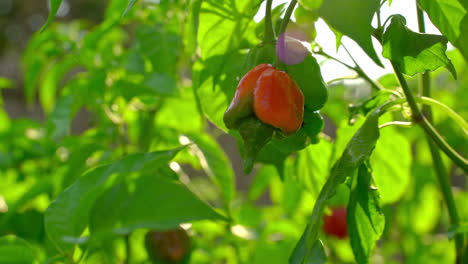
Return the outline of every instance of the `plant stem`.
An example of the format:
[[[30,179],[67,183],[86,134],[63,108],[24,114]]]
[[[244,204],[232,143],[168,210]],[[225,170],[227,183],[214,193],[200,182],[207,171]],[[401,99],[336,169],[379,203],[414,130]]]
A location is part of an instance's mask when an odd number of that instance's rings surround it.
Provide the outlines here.
[[[266,4],[265,13],[265,26],[264,39],[264,43],[269,43],[274,42],[275,39],[273,26],[272,19],[271,15],[272,3],[273,0],[267,0]]]
[[[382,90],[382,88],[367,75],[362,69],[354,58],[344,44],[342,44],[343,48],[344,48],[348,55],[352,60],[355,65],[355,69],[354,69],[358,74],[360,76],[363,78],[377,91]]]
[[[392,66],[396,75],[398,79],[411,109],[413,121],[421,126],[425,132],[438,147],[459,167],[466,173],[468,173],[468,161],[455,151],[443,138],[432,125],[422,113],[417,105],[416,101],[400,69],[399,65],[392,61]]]
[[[396,126],[403,127],[407,128],[412,127],[413,123],[412,122],[396,121],[392,121],[383,124],[379,126],[379,130],[380,129],[391,126]]]
[[[423,96],[421,97],[417,97],[415,98],[418,103],[422,103],[424,105],[423,107],[423,111],[424,115],[428,117],[428,120],[432,121],[432,119],[429,119],[428,113],[426,113],[426,110],[428,106],[434,107],[438,107],[441,110],[456,122],[465,133],[468,133],[468,123],[459,115],[452,109],[444,104],[440,102],[429,97]],[[427,93],[422,93],[425,94]]]
[[[441,189],[446,206],[449,214],[451,225],[457,227],[459,226],[459,217],[449,179],[439,151],[434,142],[426,134],[426,137],[431,154],[435,170]],[[421,92],[423,96],[430,97],[431,93],[430,73],[427,71],[422,74],[419,84]],[[455,234],[456,263],[461,263],[463,252],[464,239],[463,234]],[[417,8],[417,13],[419,30],[421,33],[425,33],[425,26],[423,12],[418,6]],[[423,108],[423,114],[426,115],[429,122],[433,122],[432,115],[432,111],[430,106],[426,105]]]
[[[297,3],[297,0],[291,0],[289,5],[287,9],[284,17],[279,31],[279,35],[283,34],[285,31],[288,24],[290,20],[290,18],[295,7]]]
[[[354,62],[356,66],[352,66],[330,55],[326,53],[321,49],[319,51],[315,52],[316,54],[321,55],[329,59],[331,59],[337,62],[354,71],[362,78],[366,80],[371,86],[371,87],[377,91],[383,90],[383,88],[377,83],[370,78],[360,67],[355,61],[349,53],[348,53],[351,58]]]

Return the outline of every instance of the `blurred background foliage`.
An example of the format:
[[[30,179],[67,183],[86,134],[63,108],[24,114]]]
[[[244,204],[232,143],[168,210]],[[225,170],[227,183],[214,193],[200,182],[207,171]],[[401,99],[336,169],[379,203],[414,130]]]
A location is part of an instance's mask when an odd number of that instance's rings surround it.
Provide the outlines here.
[[[111,163],[128,154],[174,148],[186,143],[193,143],[177,155],[170,164],[171,172],[160,172],[165,175],[173,174],[202,200],[232,217],[232,222],[206,220],[194,222],[188,230],[194,244],[190,263],[285,263],[304,228],[315,201],[333,163],[364,119],[361,114],[350,118],[349,105],[361,103],[371,95],[370,87],[361,80],[337,81],[329,84],[329,100],[321,112],[325,118],[325,127],[319,142],[288,157],[285,164],[282,182],[274,165],[258,165],[250,175],[243,175],[236,140],[224,132],[219,120],[240,76],[245,72],[244,65],[247,49],[259,43],[262,22],[252,22],[261,1],[237,1],[239,10],[228,10],[216,1],[206,1],[204,15],[197,19],[196,14],[201,11],[199,1],[165,0],[141,0],[122,19],[128,0],[93,1],[89,0],[64,1],[56,22],[42,33],[37,32],[48,16],[47,0],[0,1],[0,211],[0,263],[9,263],[1,252],[20,252],[24,263],[57,263],[84,258],[83,263],[122,263],[126,257],[125,236],[113,236],[99,243],[79,244],[70,256],[61,255],[44,229],[44,214],[52,201],[83,174],[98,165]],[[421,129],[385,127],[372,157],[375,181],[380,191],[386,222],[384,234],[371,259],[372,263],[454,263],[453,241],[447,239],[449,221],[432,167],[432,161]],[[441,69],[433,74],[433,97],[453,108],[467,120],[468,112],[468,66],[458,51],[453,49],[449,54],[459,76],[457,80]],[[435,109],[435,124],[450,144],[463,154],[468,153],[468,142],[463,132],[446,114]],[[444,158],[452,183],[460,215],[464,222],[468,221],[468,200],[467,177]],[[323,236],[330,263],[355,263],[348,241]],[[130,237],[131,263],[149,263],[143,242],[146,229],[135,229]],[[349,189],[344,185],[329,204],[347,204]],[[378,79],[381,86],[398,91],[398,85],[392,74]],[[221,30],[233,31],[233,36],[228,41],[217,39],[211,27],[216,25]],[[135,211],[154,210],[158,205],[139,204]],[[168,197],[163,202],[177,203],[179,197]],[[409,82],[416,91],[417,79]],[[221,64],[224,72],[214,73]]]

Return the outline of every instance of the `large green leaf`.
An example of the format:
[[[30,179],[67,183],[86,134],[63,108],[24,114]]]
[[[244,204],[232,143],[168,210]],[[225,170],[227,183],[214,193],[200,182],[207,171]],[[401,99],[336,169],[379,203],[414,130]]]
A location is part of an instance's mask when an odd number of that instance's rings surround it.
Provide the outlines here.
[[[297,155],[296,174],[298,179],[301,183],[309,192],[313,198],[317,197],[322,187],[325,182],[329,172],[332,150],[332,145],[329,141],[322,139],[319,144],[310,146],[305,149],[298,152]]]
[[[327,200],[334,195],[339,185],[348,177],[352,177],[357,168],[366,160],[368,159],[372,152],[379,137],[378,120],[379,116],[379,112],[374,112],[368,116],[368,117],[364,123],[354,135],[347,145],[341,156],[336,162],[332,168],[329,176],[316,201],[310,221],[305,231],[305,236],[307,248],[306,252],[310,252],[315,244],[318,240],[320,225],[323,213],[327,203]],[[296,246],[291,258],[304,260],[308,258],[308,256],[303,254],[301,242],[299,242]]]
[[[17,237],[13,236],[4,236],[0,238],[0,264],[28,264],[35,263],[35,255],[32,248],[28,244],[26,241]]]
[[[383,203],[389,203],[396,202],[405,192],[410,182],[411,168],[412,159],[411,156],[411,146],[407,139],[400,133],[391,127],[388,127],[381,130],[381,136],[372,155],[371,160],[372,167],[375,180],[380,192]],[[398,163],[396,161],[390,157],[398,158]]]
[[[433,23],[448,39],[451,43],[461,51],[466,61],[468,61],[468,2],[461,0],[418,0],[419,5],[424,9]]]
[[[45,225],[47,234],[53,243],[62,251],[71,251],[73,246],[67,243],[62,239],[69,237],[79,237],[87,225],[88,221],[89,212],[96,198],[114,183],[119,173],[123,175],[138,171],[153,169],[166,165],[176,155],[181,148],[171,150],[140,154],[133,154],[126,157],[113,163],[98,167],[86,173],[68,188],[63,191],[51,204],[45,213]]]
[[[128,5],[124,12],[123,11],[122,17],[123,17],[128,13],[138,0],[128,0]]]
[[[47,20],[40,30],[41,31],[45,30],[53,21],[59,9],[62,2],[62,0],[49,0],[50,8],[49,15]]]
[[[222,56],[213,57],[203,62],[198,62],[194,64],[194,89],[196,89],[196,96],[202,110],[209,120],[222,129],[227,131],[223,121],[223,116],[235,92],[237,85],[245,60],[245,55],[236,51]],[[222,60],[226,60],[226,64],[220,77],[223,80],[220,82],[216,81],[214,76],[217,74],[218,68],[213,68],[212,66],[217,64]]]
[[[371,23],[375,13],[379,8],[380,0],[325,0],[322,4],[319,10],[319,16],[323,18],[331,27],[354,40],[372,59],[377,65],[382,66],[382,65],[373,46],[371,37],[373,32],[373,29]]]
[[[304,233],[296,246],[294,253],[289,260],[289,264],[322,264],[326,263],[327,258],[322,242],[319,240],[316,241],[313,246],[309,249],[306,242],[306,233]]]
[[[241,0],[227,1],[207,0],[202,3],[199,20],[198,36],[198,40],[202,54],[202,58],[205,59],[215,56],[223,55],[233,50],[238,49],[240,44],[246,33],[253,34],[253,28],[247,29],[252,26],[253,22],[252,18],[256,14],[260,1],[254,0]],[[214,68],[224,64],[221,60],[218,65],[213,65]]]
[[[300,5],[306,8],[306,9],[313,10],[311,11],[319,9],[322,4],[325,1],[321,0],[299,0]]]
[[[138,52],[145,58],[149,60],[153,67],[153,72],[162,73],[166,74],[169,77],[174,78],[176,71],[176,64],[181,51],[182,44],[182,40],[180,36],[174,32],[169,31],[165,26],[159,25],[144,25],[137,26],[136,33],[136,44]]]
[[[202,167],[207,174],[218,186],[223,197],[225,205],[228,210],[231,202],[234,197],[235,189],[234,176],[234,172],[226,155],[216,142],[210,137],[192,133],[188,135],[195,145],[190,147],[192,151],[198,158]]]
[[[292,65],[287,65],[286,70],[290,76],[294,79],[302,91],[304,95],[305,108],[308,110],[313,111],[321,109],[327,100],[328,96],[327,88],[322,78],[321,71],[316,59],[309,53],[307,56],[301,63]]]
[[[56,95],[60,87],[60,83],[65,74],[66,74],[75,67],[77,66],[78,62],[74,56],[68,56],[53,63],[53,65],[44,72],[43,78],[40,86],[39,95],[39,99],[43,108],[45,112],[50,113],[52,110],[56,102]]]
[[[357,183],[351,193],[347,211],[347,216],[348,230],[351,244],[357,263],[369,263],[369,257],[378,239],[379,239],[383,232],[385,224],[385,218],[380,209],[378,190],[370,185],[372,184],[372,175],[369,169],[366,165],[362,164],[358,170]]]
[[[74,94],[67,94],[69,95],[62,96],[57,102],[54,109],[51,113],[48,118],[48,129],[49,137],[55,140],[59,140],[64,137],[69,135],[72,118],[77,109],[77,101]]]
[[[160,229],[169,229],[177,227],[179,224],[204,219],[214,219],[219,220],[224,218],[197,197],[184,186],[176,181],[170,179],[173,172],[168,169],[159,169],[155,175],[154,173],[144,175],[135,180],[125,181],[115,185],[98,198],[90,213],[90,229],[93,234],[98,234],[102,232],[109,231],[119,234],[126,234],[137,228]],[[173,175],[172,178],[177,178],[177,175]]]
[[[447,68],[453,75],[456,79],[456,74],[455,69],[452,63],[445,53],[448,41],[444,36],[438,35],[416,33],[407,28],[405,18],[400,15],[394,15],[383,36],[383,50],[382,55],[396,63],[398,63],[403,73],[410,75],[427,71],[432,71],[442,66]]]
[[[222,116],[227,107],[233,95],[240,77],[243,72],[243,67],[245,63],[245,54],[240,52],[241,45],[246,39],[254,43],[255,38],[254,31],[255,27],[253,19],[259,7],[260,1],[254,0],[244,1],[246,0],[223,1],[209,0],[211,1],[203,1],[200,9],[195,9],[199,12],[199,20],[193,22],[198,26],[198,41],[201,53],[201,60],[194,65],[194,89],[196,89],[199,102],[203,111],[212,122],[222,129],[225,129]]]

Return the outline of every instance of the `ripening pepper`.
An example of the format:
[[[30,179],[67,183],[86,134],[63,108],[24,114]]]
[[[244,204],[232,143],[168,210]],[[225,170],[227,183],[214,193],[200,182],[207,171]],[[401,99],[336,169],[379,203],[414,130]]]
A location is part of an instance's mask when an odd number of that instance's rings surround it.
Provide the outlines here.
[[[224,115],[224,121],[227,127],[231,129],[238,129],[244,118],[254,115],[264,123],[280,129],[286,134],[291,134],[298,130],[302,125],[304,112],[304,97],[302,92],[296,83],[286,72],[279,70],[268,64],[260,64],[255,67],[244,76],[239,83],[234,97]]]
[[[323,231],[327,234],[331,236],[333,236],[339,239],[344,239],[348,236],[347,223],[347,211],[346,207],[342,206],[340,206],[332,208],[332,212],[331,215],[326,215],[324,216],[324,220]]]
[[[185,230],[179,227],[179,228],[164,231],[160,231],[152,230],[148,231],[145,236],[145,247],[148,254],[153,263],[173,263],[175,264],[184,263],[188,262],[186,260],[190,257],[191,247],[191,241],[189,236]]]

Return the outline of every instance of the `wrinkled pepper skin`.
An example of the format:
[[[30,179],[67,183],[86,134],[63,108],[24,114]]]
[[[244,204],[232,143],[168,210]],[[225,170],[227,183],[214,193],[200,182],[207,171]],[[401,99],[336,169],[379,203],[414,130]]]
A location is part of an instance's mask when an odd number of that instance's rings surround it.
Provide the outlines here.
[[[238,85],[234,96],[229,106],[224,115],[223,119],[225,124],[227,128],[232,129],[238,129],[239,126],[242,120],[243,119],[253,114],[253,92],[257,84],[257,81],[262,73],[267,69],[273,69],[273,66],[266,64],[260,64],[255,67],[246,74],[244,76],[241,80]]]
[[[294,81],[289,76],[286,72],[274,69],[266,69],[261,75],[257,82],[256,88],[254,91],[254,111],[257,117],[262,121],[273,126],[281,129],[284,133],[289,134],[293,133],[301,127],[303,121],[304,111],[304,97],[302,92]]]
[[[260,64],[247,73],[241,80],[231,103],[224,115],[224,121],[227,127],[231,129],[238,129],[244,118],[254,115],[264,123],[280,129],[286,134],[291,134],[298,130],[302,125],[304,113],[304,96],[294,80],[290,78],[286,72],[278,70],[268,64]]]

